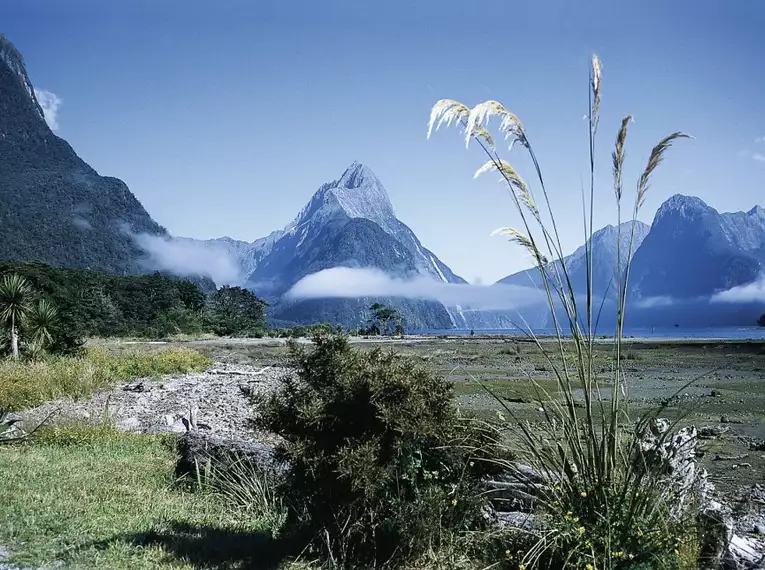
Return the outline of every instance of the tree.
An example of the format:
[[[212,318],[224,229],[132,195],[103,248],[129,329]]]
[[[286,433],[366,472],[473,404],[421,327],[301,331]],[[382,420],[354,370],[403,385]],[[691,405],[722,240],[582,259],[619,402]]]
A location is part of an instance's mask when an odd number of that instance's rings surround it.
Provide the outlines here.
[[[256,297],[251,291],[238,287],[224,286],[214,293],[210,299],[207,316],[208,323],[215,333],[221,335],[233,335],[253,333],[261,331],[266,327],[265,302]]]
[[[764,314],[758,319],[757,324],[762,327],[765,327],[765,314]]]
[[[399,313],[394,309],[378,303],[375,303],[368,308],[372,313],[369,323],[369,330],[374,334],[388,334],[393,331],[399,334],[403,334],[403,328],[402,319]]]
[[[37,343],[43,348],[49,347],[54,341],[54,332],[59,322],[58,312],[55,306],[49,301],[45,299],[39,299],[36,303],[31,306],[26,318],[25,328],[28,332],[31,340]]]
[[[22,322],[30,310],[30,296],[31,290],[27,280],[15,273],[13,274],[5,275],[0,283],[0,321],[8,330],[10,335],[11,353],[14,360],[19,358],[19,329]]]

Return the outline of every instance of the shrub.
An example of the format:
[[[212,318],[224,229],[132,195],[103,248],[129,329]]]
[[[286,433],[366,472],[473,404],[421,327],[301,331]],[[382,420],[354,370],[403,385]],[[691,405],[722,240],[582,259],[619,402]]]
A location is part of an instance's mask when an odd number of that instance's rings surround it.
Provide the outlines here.
[[[601,96],[601,65],[597,57],[592,57],[588,117],[589,187],[583,190],[585,241],[586,291],[574,289],[540,164],[521,120],[498,101],[485,101],[471,109],[454,100],[440,100],[432,109],[428,134],[442,125],[463,125],[467,143],[475,142],[489,159],[476,173],[497,172],[512,201],[521,228],[502,228],[496,231],[522,247],[535,262],[555,329],[556,343],[546,346],[536,343],[557,383],[554,397],[535,382],[537,400],[545,415],[535,428],[516,420],[507,425],[515,432],[522,457],[546,479],[552,489],[541,493],[535,505],[544,529],[538,534],[525,534],[527,548],[521,552],[516,567],[625,569],[630,568],[675,568],[692,563],[699,546],[693,527],[694,506],[692,489],[681,500],[661,469],[644,463],[640,447],[657,412],[653,410],[634,421],[630,416],[629,394],[622,363],[630,356],[622,343],[631,257],[635,246],[634,223],[645,200],[652,175],[673,143],[689,136],[677,131],[664,138],[654,147],[638,181],[631,211],[632,229],[617,238],[617,264],[612,275],[616,312],[611,390],[602,391],[595,360],[596,331],[602,305],[593,292],[593,246],[595,190],[595,148]],[[487,128],[489,117],[498,117],[500,134],[528,157],[535,178],[532,188],[508,161],[502,159]],[[621,233],[625,141],[632,116],[623,117],[612,155],[612,174],[618,229]],[[497,401],[512,416],[513,411],[498,397]],[[508,547],[508,559],[516,550]]]
[[[288,528],[306,531],[313,546],[331,561],[347,566],[375,565],[410,560],[438,543],[442,534],[478,527],[481,523],[478,481],[491,467],[480,460],[484,449],[493,445],[495,434],[477,423],[460,417],[454,404],[451,384],[411,362],[379,349],[364,353],[350,347],[344,336],[317,336],[312,352],[290,342],[290,352],[296,366],[296,376],[285,376],[277,392],[259,398],[259,426],[282,437],[277,453],[292,466],[282,488],[291,510]]]

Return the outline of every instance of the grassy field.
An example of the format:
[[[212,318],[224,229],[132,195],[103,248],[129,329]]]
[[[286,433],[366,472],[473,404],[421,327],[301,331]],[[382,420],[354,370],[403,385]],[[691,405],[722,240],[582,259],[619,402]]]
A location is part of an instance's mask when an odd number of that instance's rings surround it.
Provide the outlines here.
[[[220,496],[205,492],[189,492],[174,479],[175,453],[172,440],[151,436],[121,434],[112,428],[100,426],[71,426],[65,429],[44,429],[34,444],[0,448],[0,541],[12,554],[11,561],[24,567],[50,567],[62,563],[68,568],[97,568],[120,570],[216,568],[225,569],[276,566],[279,560],[280,546],[271,536],[270,530],[255,517],[237,510]]]
[[[31,407],[43,402],[63,397],[82,398],[97,390],[121,381],[145,377],[155,377],[165,374],[183,373],[204,369],[213,362],[208,357],[195,350],[179,347],[167,350],[106,350],[102,348],[88,348],[83,356],[72,358],[56,358],[31,363],[0,360],[0,408],[15,410]]]
[[[40,568],[63,562],[67,568],[131,570],[146,569],[214,569],[298,567],[283,560],[285,546],[273,538],[268,524],[210,492],[191,492],[174,478],[175,450],[168,439],[151,436],[121,434],[106,426],[45,428],[33,444],[0,447],[0,545],[11,551],[12,561],[26,568]],[[628,346],[626,372],[631,385],[631,397],[636,411],[661,404],[687,382],[691,383],[668,408],[668,414],[688,413],[685,422],[701,426],[724,424],[729,430],[724,437],[703,442],[704,461],[718,487],[735,494],[735,490],[763,479],[765,452],[750,450],[750,442],[765,438],[765,344],[735,342],[635,343]],[[462,407],[490,418],[501,408],[483,387],[490,387],[520,417],[533,422],[539,419],[538,404],[534,403],[531,378],[553,393],[556,386],[547,361],[531,343],[510,339],[468,339],[464,338],[395,343],[401,358],[410,358],[436,369],[455,382],[456,397]],[[114,366],[98,383],[77,384],[79,396],[118,379],[206,364],[207,357],[181,364],[168,356],[201,348],[216,361],[264,366],[284,364],[288,359],[285,345],[274,343],[234,343],[221,341],[200,343],[173,343],[166,345],[103,345],[100,355]],[[605,390],[613,360],[609,346],[601,345],[596,360]],[[725,456],[746,454],[745,465],[733,470],[733,461],[715,461],[716,453]],[[46,392],[38,386],[38,400],[70,389],[55,384]],[[0,381],[0,398],[8,398],[8,386],[15,385]],[[148,368],[122,360],[142,355],[136,362],[152,363]],[[374,343],[358,344],[362,350],[372,350]],[[175,362],[170,368],[158,366],[157,362]]]

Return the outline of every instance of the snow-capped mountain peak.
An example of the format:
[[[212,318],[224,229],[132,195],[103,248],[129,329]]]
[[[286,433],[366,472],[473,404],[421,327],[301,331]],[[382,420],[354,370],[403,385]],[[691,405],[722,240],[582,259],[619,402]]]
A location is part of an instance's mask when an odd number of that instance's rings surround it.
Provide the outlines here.
[[[395,218],[395,214],[387,193],[377,177],[368,167],[358,162],[353,162],[340,178],[329,186],[328,191],[336,197],[342,209],[352,218],[365,218],[377,222],[381,227],[388,223],[391,218]]]

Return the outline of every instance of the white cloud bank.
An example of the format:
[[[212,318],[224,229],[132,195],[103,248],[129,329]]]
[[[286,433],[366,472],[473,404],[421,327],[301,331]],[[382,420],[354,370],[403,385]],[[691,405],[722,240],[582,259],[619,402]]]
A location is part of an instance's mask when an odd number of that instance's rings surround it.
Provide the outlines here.
[[[511,285],[494,285],[490,286],[447,283],[420,276],[407,279],[392,277],[377,269],[365,269],[342,267],[337,267],[317,272],[305,277],[293,286],[286,296],[291,299],[381,297],[389,296],[423,300],[438,301],[449,306],[460,305],[482,310],[511,310],[543,301],[542,293],[533,288]]]
[[[35,89],[35,96],[43,111],[44,117],[51,130],[57,131],[59,127],[58,120],[58,111],[63,102],[63,100],[55,94],[49,91],[41,89]]]
[[[748,284],[734,287],[725,291],[714,294],[711,298],[711,302],[720,303],[738,303],[765,302],[765,275],[761,275],[755,282]]]
[[[143,262],[147,269],[165,271],[181,277],[198,276],[206,276],[212,279],[217,286],[241,284],[242,278],[238,264],[225,249],[208,244],[199,243],[190,240],[169,238],[142,233],[138,234],[131,233],[132,238],[138,247],[146,253],[147,257]]]

